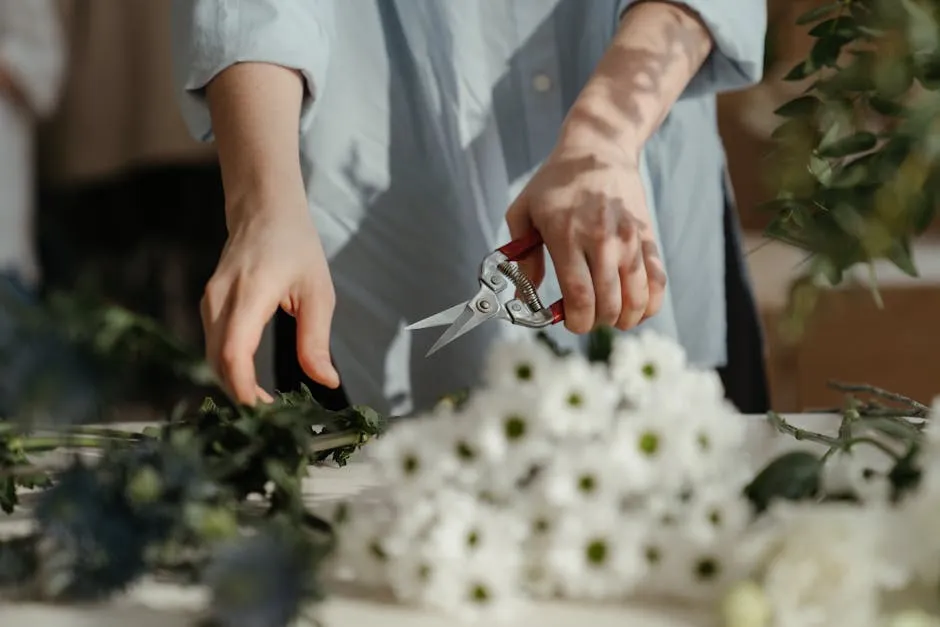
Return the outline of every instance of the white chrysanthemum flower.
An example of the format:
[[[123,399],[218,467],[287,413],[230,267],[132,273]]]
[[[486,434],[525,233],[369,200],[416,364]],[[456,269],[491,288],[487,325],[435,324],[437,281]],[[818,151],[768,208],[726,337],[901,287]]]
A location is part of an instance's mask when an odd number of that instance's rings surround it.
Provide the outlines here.
[[[456,459],[451,450],[443,450],[434,443],[448,436],[452,428],[443,421],[432,418],[415,418],[393,425],[382,437],[377,439],[364,450],[367,456],[377,467],[378,476],[399,490],[416,490],[421,491],[432,490],[437,486],[446,484],[457,468]]]
[[[626,487],[630,485],[630,477],[626,474],[629,469],[618,457],[619,450],[605,441],[567,446],[564,454],[553,457],[536,475],[531,488],[532,493],[551,506],[562,508],[578,508],[591,504],[616,507]]]
[[[333,556],[334,572],[338,579],[353,581],[366,587],[381,587],[387,585],[388,579],[387,571],[390,555],[388,536],[388,528],[396,522],[394,509],[384,503],[355,502],[342,506],[334,516],[334,529],[336,536],[336,548]]]
[[[504,456],[499,460],[492,460],[489,470],[480,481],[483,489],[496,495],[516,490],[521,482],[525,481],[553,450],[552,436],[545,419],[541,414],[537,394],[520,390],[504,389],[480,390],[468,403],[461,419],[475,424],[478,431],[499,435],[487,436],[488,441],[500,437],[504,448]]]
[[[677,428],[681,423],[676,417],[645,410],[625,410],[620,412],[611,436],[611,444],[617,451],[617,458],[625,468],[625,493],[650,490],[655,486],[667,489],[680,489],[688,482],[690,473],[688,468],[690,461],[695,459],[698,445],[696,440],[687,429]]]
[[[839,451],[830,455],[823,467],[821,481],[823,491],[829,495],[855,494],[862,502],[874,502],[883,503],[888,500],[891,490],[891,484],[884,472],[878,472],[871,468],[857,453],[850,451]]]
[[[683,504],[684,523],[686,532],[692,541],[702,545],[712,545],[730,537],[735,537],[746,529],[754,514],[753,507],[743,494],[743,486],[736,483],[721,483],[698,486],[690,490],[688,497]]]
[[[855,627],[876,627],[879,614],[879,593],[887,565],[879,543],[886,522],[881,510],[841,504],[785,504],[774,506],[768,515],[774,526],[763,556],[763,586],[774,612],[776,627],[829,627],[833,625],[851,625]]]
[[[498,343],[491,348],[486,358],[483,374],[485,387],[492,388],[502,388],[506,387],[515,389],[530,388],[541,390],[551,387],[559,377],[559,365],[564,360],[557,356],[542,342],[527,339]]]
[[[919,490],[906,496],[889,514],[890,522],[886,523],[890,532],[885,540],[889,543],[889,551],[894,563],[906,574],[901,584],[921,584],[936,586],[940,579],[940,534],[936,533],[940,525],[940,495],[930,490]]]
[[[715,601],[725,594],[730,585],[747,572],[736,559],[733,552],[734,543],[731,538],[723,538],[718,543],[696,543],[683,525],[678,524],[661,526],[651,534],[642,550],[648,565],[648,575],[641,583],[638,594],[653,598],[692,602]]]
[[[563,361],[559,368],[561,375],[549,386],[540,389],[540,414],[546,422],[547,427],[558,437],[562,438],[598,436],[610,430],[613,412],[620,399],[616,389],[611,383],[605,368],[582,359],[569,358]]]
[[[548,532],[543,552],[538,561],[546,580],[552,582],[553,588],[568,598],[598,600],[622,600],[633,591],[646,572],[646,563],[643,552],[644,543],[648,533],[648,527],[643,520],[621,516],[615,508],[599,505],[565,511],[558,521],[556,527]]]
[[[668,338],[653,332],[648,331],[635,335],[620,335],[614,339],[610,360],[610,370],[611,376],[630,402],[641,405],[651,387],[669,381],[683,373],[687,367],[686,355],[680,345]]]
[[[519,552],[528,531],[523,521],[512,515],[511,511],[495,507],[479,501],[474,495],[458,492],[446,492],[434,499],[437,511],[427,535],[429,549],[442,558],[460,560],[482,551],[493,551],[510,553]]]

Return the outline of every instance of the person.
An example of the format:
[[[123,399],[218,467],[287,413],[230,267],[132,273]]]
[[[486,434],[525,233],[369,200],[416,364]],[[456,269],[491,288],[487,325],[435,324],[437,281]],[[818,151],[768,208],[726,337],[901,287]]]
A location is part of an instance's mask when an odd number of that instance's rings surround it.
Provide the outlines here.
[[[424,354],[435,335],[406,332],[405,325],[469,297],[481,257],[499,245],[535,229],[542,235],[550,262],[538,254],[522,268],[545,285],[545,298],[565,297],[567,331],[552,328],[554,337],[570,347],[598,324],[654,329],[682,342],[693,361],[710,367],[726,360],[723,154],[713,113],[714,95],[761,79],[766,12],[763,0],[483,0],[459,3],[448,0],[242,0],[174,0],[174,58],[183,114],[196,138],[216,141],[226,196],[227,243],[202,302],[207,357],[235,398],[247,404],[270,397],[257,383],[252,357],[265,325],[279,306],[297,319],[297,360],[312,379],[332,388],[342,382],[349,399],[394,414],[423,409],[448,392],[475,384],[491,343],[521,331],[506,324],[486,324],[425,361]],[[679,126],[684,135],[656,133],[678,100],[688,102],[696,124]]]
[[[35,174],[34,134],[36,121],[52,112],[59,96],[65,65],[65,43],[60,14],[53,0],[0,0],[0,273],[14,276],[30,287],[37,287],[40,276],[33,234]]]

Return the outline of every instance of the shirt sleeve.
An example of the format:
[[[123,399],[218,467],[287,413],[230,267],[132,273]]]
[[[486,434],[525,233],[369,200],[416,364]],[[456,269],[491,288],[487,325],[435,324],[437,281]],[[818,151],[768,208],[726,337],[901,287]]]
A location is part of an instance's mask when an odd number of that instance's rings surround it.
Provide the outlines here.
[[[29,109],[37,116],[45,116],[51,113],[57,103],[61,90],[66,61],[66,46],[62,17],[53,0],[31,0],[27,2],[18,1],[0,2],[0,67],[9,74],[23,96]]]
[[[765,0],[665,0],[674,4],[684,6],[696,13],[708,28],[714,41],[714,48],[700,70],[687,87],[682,97],[694,97],[741,89],[760,82],[763,74],[765,36],[767,27],[767,9]],[[640,0],[619,0],[618,16]]]
[[[334,21],[333,0],[173,0],[172,25],[174,72],[182,113],[191,134],[200,141],[210,141],[213,137],[211,121],[204,95],[205,86],[224,69],[241,62],[266,62],[300,71],[307,85],[300,120],[301,132],[309,126],[314,116],[318,93],[323,90],[330,57]]]

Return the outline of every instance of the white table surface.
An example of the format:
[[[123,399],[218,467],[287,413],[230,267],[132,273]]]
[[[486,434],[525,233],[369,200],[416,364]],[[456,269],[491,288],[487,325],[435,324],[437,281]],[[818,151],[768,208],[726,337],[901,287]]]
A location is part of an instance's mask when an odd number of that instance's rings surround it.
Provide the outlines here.
[[[106,604],[83,607],[8,603],[0,607],[0,627],[191,627],[204,601],[203,590],[196,586],[182,587],[144,580],[125,595]],[[707,612],[693,608],[642,606],[638,605],[609,607],[566,603],[541,603],[524,611],[509,627],[567,627],[580,624],[595,627],[623,627],[628,624],[649,627],[717,627],[717,620]],[[448,617],[424,612],[353,594],[337,592],[318,608],[317,615],[327,627],[363,627],[373,625],[385,627],[453,627],[454,621]],[[306,487],[312,510],[362,492],[375,484],[368,465],[354,460],[345,469],[322,467],[314,468]],[[748,440],[750,444],[747,452],[758,464],[785,450],[799,448],[813,449],[819,446],[779,435],[760,417],[755,417]],[[804,414],[786,417],[794,425],[817,431],[832,432],[837,422],[832,415]],[[0,535],[22,533],[28,526],[26,511],[7,518],[0,518]]]

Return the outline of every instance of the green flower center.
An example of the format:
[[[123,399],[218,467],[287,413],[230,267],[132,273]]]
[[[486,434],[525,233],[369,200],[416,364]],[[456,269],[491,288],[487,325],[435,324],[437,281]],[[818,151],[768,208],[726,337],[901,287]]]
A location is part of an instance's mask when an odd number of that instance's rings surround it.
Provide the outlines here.
[[[659,435],[654,432],[646,432],[640,437],[639,446],[640,451],[648,456],[652,456],[656,454],[659,448],[660,442]]]
[[[710,512],[708,518],[709,522],[716,527],[721,525],[722,519],[721,512],[716,509]]]
[[[585,555],[589,563],[593,565],[601,565],[605,563],[607,558],[608,548],[606,542],[601,539],[595,539],[586,546]]]
[[[711,446],[711,441],[707,434],[702,433],[697,436],[697,442],[701,450],[706,451],[710,450]]]
[[[586,493],[591,493],[595,491],[597,483],[595,477],[591,475],[585,474],[580,477],[578,483],[578,487],[581,492]]]
[[[461,461],[470,461],[476,458],[476,453],[472,447],[467,443],[463,441],[461,441],[456,444],[456,454]]]
[[[705,581],[713,579],[719,574],[720,570],[719,563],[714,559],[710,557],[700,559],[696,564],[695,569],[696,576],[701,580]]]
[[[655,564],[659,562],[661,558],[661,553],[658,547],[654,546],[648,546],[645,550],[645,558],[649,564]]]
[[[527,363],[522,363],[516,365],[515,371],[517,379],[524,381],[530,381],[533,377],[533,369],[531,365]]]
[[[647,362],[647,363],[643,365],[641,371],[644,377],[648,379],[653,379],[658,375],[658,370],[655,364],[651,362]]]
[[[470,547],[476,547],[479,542],[479,534],[474,530],[467,534],[467,545]]]
[[[490,599],[490,593],[488,588],[481,584],[476,584],[471,588],[470,595],[471,600],[476,603],[487,603]]]
[[[508,440],[517,440],[521,438],[525,435],[527,428],[527,424],[525,418],[519,415],[512,415],[507,417],[504,423],[505,434]]]
[[[579,408],[583,406],[584,402],[583,398],[581,394],[577,392],[573,392],[568,395],[567,400],[568,405],[575,408]]]
[[[406,455],[403,460],[402,467],[406,475],[411,475],[418,471],[420,465],[419,460],[416,456],[412,455]]]

